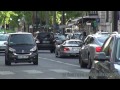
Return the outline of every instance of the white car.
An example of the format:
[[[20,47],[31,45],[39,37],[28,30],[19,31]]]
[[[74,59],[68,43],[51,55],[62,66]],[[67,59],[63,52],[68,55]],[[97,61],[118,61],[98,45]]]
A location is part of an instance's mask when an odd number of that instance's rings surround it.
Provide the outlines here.
[[[4,52],[6,48],[6,44],[4,43],[6,43],[8,38],[8,34],[0,34],[0,52]]]
[[[75,39],[72,39],[64,41],[62,44],[56,46],[55,55],[55,56],[60,58],[65,56],[69,56],[73,55],[74,56],[78,56],[79,54],[79,49],[81,48],[82,42],[83,41]]]

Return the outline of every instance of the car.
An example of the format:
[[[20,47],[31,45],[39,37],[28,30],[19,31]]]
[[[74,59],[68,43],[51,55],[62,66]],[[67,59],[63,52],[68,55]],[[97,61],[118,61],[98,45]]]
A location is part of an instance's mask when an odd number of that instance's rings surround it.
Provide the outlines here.
[[[105,32],[98,31],[98,32],[94,34],[97,34],[107,35],[110,34],[118,34],[118,32],[114,31],[116,32]]]
[[[105,41],[109,36],[110,35],[98,35],[92,34],[94,35],[88,35],[84,41],[82,46],[79,51],[79,64],[81,68],[89,68],[90,69],[94,60],[94,56],[95,54],[100,52],[101,48],[101,47]]]
[[[71,39],[72,40],[67,40],[65,41],[61,44],[56,46],[55,52],[55,56],[60,58],[66,56],[72,56],[70,55],[74,56],[78,56],[79,54],[79,50],[82,43],[82,41],[81,40]]]
[[[100,53],[95,55],[94,60],[95,58],[95,60],[89,74],[89,79],[120,79],[120,34],[115,34],[117,35],[112,35],[107,39],[103,45]]]
[[[66,39],[67,38],[63,35],[59,34],[54,36],[55,40],[55,45],[60,44],[62,44]]]
[[[76,39],[80,39],[80,38],[82,34],[83,33],[73,33],[73,37],[71,38]]]
[[[7,34],[0,34],[0,52],[5,52],[6,47],[5,43],[6,43],[9,35]]]
[[[9,33],[9,35],[8,40],[6,44],[7,46],[5,52],[5,65],[11,65],[11,63],[15,62],[14,63],[29,62],[29,63],[33,62],[34,65],[38,65],[38,51],[37,46],[34,39],[32,34],[30,33],[24,32],[21,32],[17,33]]]
[[[52,54],[55,50],[55,40],[54,42],[55,38],[54,40],[54,34],[53,33],[45,32],[41,32],[37,34],[35,40],[36,38],[36,43],[39,51],[40,50],[50,50],[50,51]]]

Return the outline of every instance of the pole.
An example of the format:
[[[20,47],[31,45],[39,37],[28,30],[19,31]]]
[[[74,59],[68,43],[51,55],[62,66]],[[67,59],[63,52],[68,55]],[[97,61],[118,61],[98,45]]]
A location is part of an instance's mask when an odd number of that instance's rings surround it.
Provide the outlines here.
[[[38,19],[37,21],[38,17],[37,18],[38,11],[36,11],[36,31],[38,31]]]
[[[113,32],[116,31],[118,31],[118,11],[113,11]]]
[[[48,12],[50,11],[46,11],[46,28],[48,33],[48,23],[49,17]]]
[[[65,13],[66,12],[62,11],[62,25],[65,25]],[[63,35],[65,35],[65,28],[63,28]]]
[[[53,26],[55,26],[56,22],[56,11],[53,11]],[[56,32],[55,27],[53,31],[55,33]]]

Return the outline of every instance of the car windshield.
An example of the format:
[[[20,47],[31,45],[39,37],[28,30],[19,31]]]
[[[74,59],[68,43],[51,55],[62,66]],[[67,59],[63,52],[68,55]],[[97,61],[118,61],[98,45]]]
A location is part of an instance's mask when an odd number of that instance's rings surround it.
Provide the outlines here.
[[[117,51],[116,56],[117,60],[119,60],[120,62],[120,39],[118,39],[117,44]]]
[[[8,35],[2,34],[4,35],[0,35],[0,41],[7,41],[8,37]]]
[[[49,33],[39,33],[37,37],[37,38],[42,39],[47,38],[51,38],[53,36]]]
[[[18,44],[16,45],[21,44],[33,44],[31,45],[35,44],[35,42],[33,36],[30,34],[15,34],[11,35],[11,36],[9,40],[9,44],[11,45],[15,45]]]
[[[69,41],[68,44],[75,44],[80,45],[82,43],[79,41]]]
[[[55,38],[58,40],[65,40],[66,39],[64,35],[60,35]]]
[[[108,37],[110,35],[101,35],[96,38],[98,43],[101,45],[103,45],[103,44]]]
[[[79,39],[80,39],[81,34],[74,34],[74,38]]]

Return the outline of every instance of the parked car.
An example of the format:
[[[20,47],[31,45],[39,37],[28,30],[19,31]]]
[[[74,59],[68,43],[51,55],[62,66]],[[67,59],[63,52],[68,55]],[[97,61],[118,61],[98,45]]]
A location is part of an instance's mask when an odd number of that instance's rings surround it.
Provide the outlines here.
[[[38,65],[38,51],[37,46],[34,39],[32,34],[31,33],[27,33],[21,32],[19,33],[10,33],[8,38],[8,42],[6,44],[7,46],[5,52],[5,65],[11,65],[12,62],[18,63],[23,62],[29,62],[29,63],[33,62],[34,65]]]
[[[65,41],[61,44],[56,46],[55,52],[55,56],[60,58],[66,56],[72,56],[70,55],[78,56],[79,54],[79,50],[82,43],[82,41],[81,40],[71,39],[72,40],[67,40]]]
[[[107,39],[103,45],[100,53],[95,55],[95,59],[94,57],[95,60],[90,71],[89,76],[90,79],[120,79],[120,34],[115,34],[117,35],[112,35]]]
[[[8,36],[10,35],[6,34],[0,34],[0,52],[4,52],[6,48],[5,42],[7,42]]]
[[[95,54],[100,52],[101,48],[101,47],[105,41],[108,37],[110,35],[88,35],[84,41],[82,47],[80,48],[79,55],[79,63],[81,68],[91,68],[91,66],[94,60],[94,56]]]
[[[55,50],[55,40],[54,42],[55,38],[54,40],[54,34],[53,33],[41,32],[39,33],[38,33],[35,39],[36,39],[36,43],[37,43],[38,50],[50,50],[50,51],[52,54]]]

